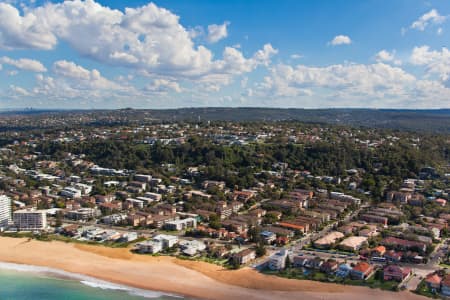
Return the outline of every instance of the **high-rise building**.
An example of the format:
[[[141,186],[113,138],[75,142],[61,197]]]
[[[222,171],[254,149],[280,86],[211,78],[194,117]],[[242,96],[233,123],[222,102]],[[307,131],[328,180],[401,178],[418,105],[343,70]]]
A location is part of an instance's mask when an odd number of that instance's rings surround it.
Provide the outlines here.
[[[8,196],[4,195],[0,195],[0,227],[6,227],[11,221],[11,200]]]
[[[24,210],[18,210],[14,212],[13,216],[14,224],[18,230],[24,231],[43,230],[47,228],[47,223],[46,210],[22,209]]]

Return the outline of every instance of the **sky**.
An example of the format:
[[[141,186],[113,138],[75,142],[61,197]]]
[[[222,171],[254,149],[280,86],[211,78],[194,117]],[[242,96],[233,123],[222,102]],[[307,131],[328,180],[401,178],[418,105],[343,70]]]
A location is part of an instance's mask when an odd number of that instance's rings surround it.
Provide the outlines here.
[[[450,108],[450,0],[326,0],[316,1],[284,0],[214,0],[108,1],[104,0],[68,1],[0,1],[0,109],[32,108],[39,109],[56,109],[215,107],[378,108],[398,108],[421,109]]]

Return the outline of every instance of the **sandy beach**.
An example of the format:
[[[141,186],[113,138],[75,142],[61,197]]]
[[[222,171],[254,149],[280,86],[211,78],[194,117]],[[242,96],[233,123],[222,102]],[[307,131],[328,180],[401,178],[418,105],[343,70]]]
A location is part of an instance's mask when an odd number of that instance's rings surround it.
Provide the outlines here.
[[[315,299],[358,300],[364,298],[365,300],[378,299],[396,300],[401,299],[428,299],[408,292],[396,293],[362,287],[348,286],[319,282],[287,279],[261,274],[249,268],[244,268],[240,270],[226,270],[218,266],[207,263],[181,260],[169,257],[155,257],[133,254],[127,249],[118,249],[96,246],[58,242],[42,242],[34,240],[0,237],[0,261],[14,263],[48,267],[85,275],[108,281],[138,288],[177,294],[200,299]]]

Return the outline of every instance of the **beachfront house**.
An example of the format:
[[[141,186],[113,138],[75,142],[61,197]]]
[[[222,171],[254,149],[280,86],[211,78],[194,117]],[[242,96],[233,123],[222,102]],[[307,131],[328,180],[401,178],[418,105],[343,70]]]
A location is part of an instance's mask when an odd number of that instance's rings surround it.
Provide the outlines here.
[[[403,268],[397,265],[388,265],[384,267],[383,272],[383,277],[385,281],[394,280],[400,282],[404,280],[412,274],[412,272],[410,268]]]
[[[349,264],[345,263],[342,263],[338,268],[336,272],[336,276],[344,278],[348,276],[349,275],[352,268]]]
[[[250,249],[246,249],[236,253],[232,256],[233,263],[240,265],[245,264],[255,259],[256,258],[256,254],[254,250]]]
[[[358,262],[353,268],[350,272],[350,276],[354,279],[357,279],[364,280],[370,277],[374,270],[373,266],[366,262]]]
[[[274,270],[281,270],[285,268],[287,255],[288,255],[288,251],[285,249],[284,249],[280,251],[271,256],[269,260],[268,265],[269,269]]]

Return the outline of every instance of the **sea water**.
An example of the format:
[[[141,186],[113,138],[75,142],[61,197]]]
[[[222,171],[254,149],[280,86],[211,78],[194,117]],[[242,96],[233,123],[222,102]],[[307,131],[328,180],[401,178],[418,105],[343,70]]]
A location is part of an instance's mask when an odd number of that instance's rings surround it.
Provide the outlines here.
[[[90,277],[47,268],[5,263],[0,263],[0,300],[144,300],[149,298],[157,300],[169,300],[182,299],[181,297],[165,294],[161,292],[142,290],[98,280]]]

